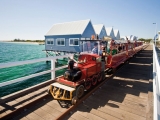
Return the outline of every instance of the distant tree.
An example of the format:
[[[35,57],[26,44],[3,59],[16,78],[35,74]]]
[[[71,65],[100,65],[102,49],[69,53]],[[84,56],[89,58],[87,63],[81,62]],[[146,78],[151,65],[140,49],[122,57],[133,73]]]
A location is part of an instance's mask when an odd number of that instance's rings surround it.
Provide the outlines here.
[[[45,40],[21,40],[18,38],[19,39],[15,39],[12,41],[19,42],[43,42],[43,44]]]
[[[143,41],[149,43],[151,43],[149,42],[153,39],[148,39],[140,38],[137,40]]]

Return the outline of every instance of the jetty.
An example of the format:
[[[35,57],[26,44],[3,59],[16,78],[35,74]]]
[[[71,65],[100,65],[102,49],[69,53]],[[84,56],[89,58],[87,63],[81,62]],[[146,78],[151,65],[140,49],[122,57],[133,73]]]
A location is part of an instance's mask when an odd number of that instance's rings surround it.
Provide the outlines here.
[[[55,71],[66,68],[67,65],[55,68],[56,59],[60,59],[65,57],[69,57],[73,58],[73,54],[69,54],[60,56],[43,58],[34,60],[30,60],[18,62],[6,63],[0,63],[0,69],[10,67],[22,65],[26,64],[30,64],[43,61],[51,61],[51,70],[49,70],[23,77],[17,79],[2,83],[0,83],[0,87],[12,84],[18,82],[44,74],[51,73],[51,79],[47,81],[17,92],[8,95],[0,98],[0,119],[9,120],[9,119],[18,120],[34,120],[38,119],[57,120],[85,120],[89,119],[96,120],[106,120],[104,119],[113,120],[160,120],[160,75],[158,71],[160,71],[158,54],[157,56],[158,49],[155,48],[154,44],[149,44],[145,49],[139,52],[135,56],[130,59],[128,63],[124,63],[114,74],[106,74],[105,79],[97,86],[89,91],[80,99],[76,105],[63,104],[63,102],[54,100],[52,96],[47,93],[50,84],[54,83],[57,78],[55,76]]]

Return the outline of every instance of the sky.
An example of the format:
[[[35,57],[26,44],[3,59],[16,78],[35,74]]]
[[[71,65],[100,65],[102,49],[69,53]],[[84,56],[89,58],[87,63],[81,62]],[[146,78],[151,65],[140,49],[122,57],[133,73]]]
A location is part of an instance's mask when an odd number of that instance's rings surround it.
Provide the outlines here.
[[[92,24],[103,24],[107,27],[113,27],[113,29],[119,29],[120,35],[123,36],[134,35],[139,37],[137,38],[144,38],[146,39],[154,37],[156,31],[160,31],[160,0],[0,0],[0,40],[12,40],[16,39],[33,40],[45,40],[44,35],[48,32],[52,25],[58,23],[74,21],[81,20],[91,19]]]

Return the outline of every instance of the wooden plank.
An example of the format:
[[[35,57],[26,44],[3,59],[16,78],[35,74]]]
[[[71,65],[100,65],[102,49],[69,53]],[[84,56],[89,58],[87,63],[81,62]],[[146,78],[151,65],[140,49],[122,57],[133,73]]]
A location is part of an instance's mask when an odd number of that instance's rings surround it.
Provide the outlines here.
[[[138,90],[126,87],[117,87],[109,85],[107,85],[103,86],[107,88],[103,90],[106,91],[106,92],[110,90],[114,91],[112,92],[117,91],[117,93],[120,92],[124,94],[131,94],[139,97],[142,98],[146,97],[148,93],[147,90],[145,93]],[[144,95],[144,96],[143,97],[143,95]]]
[[[124,110],[125,109],[120,109],[119,106],[115,105],[116,104],[109,105],[102,103],[100,105],[99,101],[95,100],[94,102],[90,100],[88,100],[86,104],[86,101],[85,104],[86,106],[90,106],[90,108],[99,109],[105,110],[102,108],[107,108],[110,112],[110,110],[114,111],[114,115],[113,112],[112,114],[114,117],[118,117],[117,115],[119,115],[117,114],[118,112],[121,117],[128,118],[126,120],[129,118],[129,119],[138,120],[136,119],[141,120],[145,120],[145,117],[140,116],[136,114],[132,113],[129,112]],[[109,113],[107,114],[111,114],[111,112]]]
[[[149,83],[149,81],[148,80],[144,80],[140,79],[140,80],[135,79],[131,78],[133,79],[129,78],[125,78],[120,76],[114,76],[113,79],[118,79],[120,81],[126,81],[127,82],[128,81],[133,82],[137,82],[138,80],[139,84],[139,85],[143,86],[144,85],[140,85],[144,83]]]
[[[140,98],[138,100],[137,95],[134,99],[134,96],[126,95],[125,93],[123,94],[124,93],[121,94],[117,92],[118,93],[114,93],[110,90],[111,91],[104,91],[103,89],[99,89],[101,90],[95,92],[94,97],[97,98],[102,98],[103,95],[103,99],[116,101],[117,102],[123,102],[125,100],[131,101],[139,104],[143,104],[145,106],[147,102],[146,99]]]
[[[20,119],[16,119],[19,120],[29,120],[25,117],[24,117]]]
[[[45,92],[43,93],[38,95],[34,93],[30,94],[27,94],[30,96],[30,100],[29,98],[30,102],[32,102],[48,94],[49,93]]]
[[[124,115],[129,116],[133,119],[138,120],[146,120],[146,118],[142,116],[140,116],[138,115],[125,110],[123,110],[119,108],[114,107],[114,108],[106,105],[105,107],[111,110],[115,111],[119,113],[122,113]]]
[[[30,114],[26,115],[26,118],[30,120],[45,120],[36,114],[37,113],[32,112]]]
[[[29,120],[24,116],[27,114],[21,114],[17,116],[13,118],[11,119],[13,120]]]
[[[60,105],[55,102],[58,102],[54,100],[49,102],[46,104],[53,108],[61,112],[64,112],[68,109],[66,108],[62,108]]]
[[[114,117],[119,119],[123,119],[124,117],[122,116],[125,116],[121,113],[119,113],[109,109],[106,109],[104,108],[105,104],[101,105],[103,104],[101,104],[97,101],[98,102],[93,102],[92,100],[89,100],[85,101],[85,103],[80,105],[81,106],[85,107],[84,108],[83,107],[84,111],[89,112],[93,109],[99,110],[99,111],[103,112],[109,116],[113,116]],[[107,117],[109,118],[111,117]]]
[[[20,97],[14,100],[16,101],[20,103],[21,103],[22,106],[24,106],[30,103],[31,101],[30,100],[30,96],[27,95]]]
[[[9,114],[10,113],[13,111],[22,107],[23,106],[16,101],[11,101],[6,104],[10,107],[7,107],[5,112]]]
[[[0,114],[0,118],[1,118],[7,115],[7,113],[5,112],[1,113]]]
[[[53,120],[54,119],[58,116],[62,114],[63,113],[47,105],[44,106],[42,106],[41,109],[45,110],[45,111],[53,116]]]
[[[83,116],[85,116],[90,119],[94,118],[95,119],[100,119],[115,120],[119,120],[119,119],[115,117],[105,113],[104,111],[100,111],[97,109],[91,109],[93,108],[89,109],[85,106],[83,105],[79,106],[81,107],[78,107],[77,111],[78,110],[77,112]],[[90,113],[92,114],[89,114]]]
[[[133,90],[130,88],[131,89],[127,89],[127,87],[121,88],[113,86],[107,85],[103,86],[100,88],[104,88],[106,89],[101,89],[101,93],[102,91],[108,94],[108,92],[111,93],[111,90],[113,94],[123,95],[124,94],[128,96],[136,98],[135,97],[138,99],[142,99],[143,100],[148,99],[147,94],[146,92],[145,95],[143,93],[144,96],[141,95],[140,97],[140,95],[141,91]]]
[[[73,112],[75,113],[71,115],[72,118],[76,120],[89,120],[87,118],[79,114],[77,113],[79,112]],[[97,118],[97,120],[98,120],[98,119]]]
[[[90,104],[96,104],[96,102],[99,103],[101,102],[102,103],[98,105],[101,107],[102,105],[102,107],[107,105],[108,106],[115,108],[118,108],[123,110],[133,112],[131,113],[137,114],[141,116],[141,115],[145,115],[146,114],[144,109],[142,108],[141,110],[137,110],[137,109],[132,107],[132,105],[130,105],[130,107],[127,106],[117,102],[111,101],[113,102],[108,102],[110,101],[106,102],[101,100],[102,101],[98,101],[96,98],[94,101],[88,100],[92,103]]]
[[[42,118],[48,120],[53,120],[54,116],[53,116],[44,110],[40,108],[39,108],[35,110],[34,109],[34,113],[35,113]]]

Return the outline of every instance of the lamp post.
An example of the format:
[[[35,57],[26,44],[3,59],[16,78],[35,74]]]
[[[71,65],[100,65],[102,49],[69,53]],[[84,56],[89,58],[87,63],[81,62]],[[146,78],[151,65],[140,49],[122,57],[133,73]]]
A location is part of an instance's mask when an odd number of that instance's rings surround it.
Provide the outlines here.
[[[155,27],[155,47],[156,45],[156,30],[157,32],[156,28],[157,30],[157,23],[152,23],[155,24],[156,24]]]

